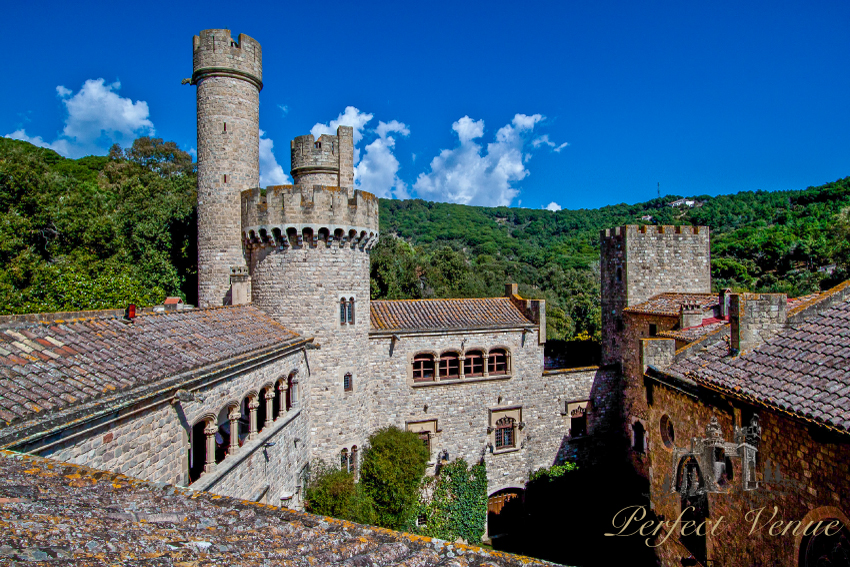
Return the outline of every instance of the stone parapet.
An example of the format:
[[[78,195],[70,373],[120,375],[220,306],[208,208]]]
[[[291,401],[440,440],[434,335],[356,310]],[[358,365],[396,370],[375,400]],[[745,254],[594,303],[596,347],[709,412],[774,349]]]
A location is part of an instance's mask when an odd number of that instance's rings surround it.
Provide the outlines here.
[[[227,29],[209,29],[201,31],[199,36],[193,36],[193,72],[192,83],[194,84],[208,76],[230,76],[254,83],[258,90],[262,90],[262,52],[260,44],[252,38],[244,34],[239,34],[238,39],[234,40],[231,36],[231,31]]]
[[[319,186],[305,187],[286,185],[262,189],[256,188],[242,192],[242,222],[243,238],[248,246],[276,245],[284,249],[291,247],[317,247],[320,242],[326,246],[347,244],[370,248],[378,239],[378,200],[373,194],[357,190],[349,191],[337,187]]]

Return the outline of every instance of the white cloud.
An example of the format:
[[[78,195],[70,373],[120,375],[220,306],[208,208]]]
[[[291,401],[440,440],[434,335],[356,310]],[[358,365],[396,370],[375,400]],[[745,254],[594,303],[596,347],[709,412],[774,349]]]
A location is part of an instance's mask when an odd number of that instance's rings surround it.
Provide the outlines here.
[[[284,116],[289,112],[289,107],[286,105],[278,105],[278,107],[281,111]]]
[[[362,112],[354,106],[348,106],[335,120],[331,120],[328,124],[318,123],[313,126],[310,132],[316,139],[323,134],[336,135],[338,126],[349,126],[353,128],[354,147],[354,164],[357,165],[360,160],[360,151],[357,146],[363,137],[363,132],[367,123],[373,118],[373,114]]]
[[[545,208],[547,210],[552,211],[554,212],[559,211],[563,208],[560,205],[553,201],[548,204]]]
[[[536,146],[528,140],[534,128],[544,117],[539,114],[530,115],[516,114],[511,123],[504,126],[496,132],[496,141],[485,146],[475,141],[484,135],[484,120],[476,121],[466,116],[453,123],[452,128],[458,135],[459,145],[453,149],[444,149],[430,163],[431,172],[420,174],[412,188],[422,198],[466,204],[489,206],[509,206],[520,191],[515,184],[528,176],[529,172],[525,165],[532,155],[523,151],[527,145]]]
[[[399,162],[393,153],[395,146],[395,138],[388,134],[396,133],[402,136],[409,136],[409,128],[403,123],[394,120],[388,123],[380,122],[375,130],[378,135],[376,139],[366,146],[364,157],[356,167],[355,172],[356,183],[359,188],[384,198],[405,198],[409,197],[407,186],[398,176]]]
[[[292,180],[278,163],[273,152],[273,142],[270,138],[265,138],[265,132],[259,129],[259,158],[260,178],[259,183],[261,187],[266,187],[276,185],[285,185],[292,184]]]
[[[62,133],[52,142],[45,142],[41,136],[30,136],[22,129],[5,136],[25,140],[37,145],[50,148],[67,157],[76,158],[93,154],[105,154],[112,143],[118,143],[124,146],[130,145],[135,138],[141,135],[154,135],[155,131],[153,123],[149,120],[149,109],[146,101],[135,101],[119,96],[120,83],[105,84],[105,79],[88,79],[76,94],[62,85],[56,87],[57,94],[65,106],[68,113]]]
[[[532,146],[535,148],[545,145],[551,148],[553,152],[560,153],[562,149],[566,148],[570,144],[566,142],[559,145],[554,142],[550,140],[548,134],[546,134],[534,139],[532,142]]]

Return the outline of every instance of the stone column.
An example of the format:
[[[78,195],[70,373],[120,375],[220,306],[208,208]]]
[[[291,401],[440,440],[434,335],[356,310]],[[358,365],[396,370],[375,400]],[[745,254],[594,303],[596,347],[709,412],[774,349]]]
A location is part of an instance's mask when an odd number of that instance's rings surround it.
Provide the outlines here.
[[[270,388],[267,388],[264,395],[266,404],[266,415],[265,419],[264,428],[268,428],[272,425],[274,421],[273,416],[273,402],[275,395],[274,385]]]
[[[489,352],[484,352],[482,353],[483,363],[483,377],[489,377]]]
[[[287,393],[288,385],[285,379],[280,381],[278,388],[281,394],[280,405],[280,411],[279,416],[283,417],[287,412]]]
[[[258,435],[257,410],[260,404],[256,396],[252,396],[248,404],[249,412],[249,432],[248,439],[255,439]]]
[[[459,359],[459,379],[463,380],[465,376],[464,372],[465,360],[465,356],[460,354]]]
[[[294,378],[292,381],[290,396],[291,403],[293,408],[300,405],[300,392],[298,386],[298,379]]]
[[[204,468],[204,473],[209,473],[214,471],[216,466],[215,457],[216,445],[215,436],[217,429],[212,420],[207,420],[206,426],[204,429],[206,444],[206,460]]]
[[[230,426],[230,435],[229,454],[234,454],[238,452],[239,446],[239,425],[238,420],[242,417],[238,407],[238,406],[233,408],[233,409],[228,415]]]

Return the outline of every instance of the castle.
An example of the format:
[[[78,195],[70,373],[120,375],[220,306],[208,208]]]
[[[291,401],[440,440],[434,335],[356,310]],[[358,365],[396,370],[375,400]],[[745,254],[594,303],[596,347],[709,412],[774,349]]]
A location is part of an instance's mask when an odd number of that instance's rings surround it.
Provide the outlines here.
[[[708,519],[717,508],[732,518],[734,505],[706,492],[734,478],[748,480],[732,498],[750,498],[766,458],[782,464],[799,483],[786,502],[799,515],[847,521],[849,485],[845,476],[828,471],[830,462],[849,462],[846,412],[850,407],[848,286],[791,302],[781,295],[712,294],[708,227],[624,226],[601,233],[603,355],[602,366],[544,369],[545,301],[520,298],[515,284],[506,284],[504,297],[391,301],[370,299],[369,254],[379,235],[378,199],[354,187],[353,130],[341,125],[335,135],[301,136],[291,142],[292,185],[259,188],[259,94],[263,86],[260,44],[244,34],[234,39],[228,30],[205,30],[193,39],[193,85],[197,86],[199,308],[171,304],[152,310],[5,317],[0,328],[0,444],[1,448],[169,485],[298,510],[302,508],[307,465],[318,458],[354,471],[370,433],[389,424],[417,433],[430,452],[429,474],[444,460],[485,462],[492,500],[521,494],[531,471],[570,459],[592,462],[628,442],[612,459],[647,482],[650,506],[658,518],[673,519],[699,498],[696,514]],[[773,564],[796,565],[798,557],[821,557],[824,539],[799,537],[792,553],[770,539],[737,539],[733,549],[714,535],[676,538],[657,555],[665,566],[715,557],[756,561],[757,550],[767,549]],[[810,320],[812,338],[824,335],[817,325],[831,325],[838,339],[808,351],[824,356],[830,371],[807,390],[808,404],[788,387],[784,398],[775,392],[783,368],[814,376],[816,367],[781,363],[782,340],[806,341],[794,327]],[[22,487],[29,481],[6,452],[0,462]],[[794,452],[823,455],[798,469]],[[669,500],[670,484],[688,498]],[[793,431],[794,445],[781,443],[785,431]],[[741,376],[764,367],[766,378]],[[713,444],[696,443],[707,430]]]

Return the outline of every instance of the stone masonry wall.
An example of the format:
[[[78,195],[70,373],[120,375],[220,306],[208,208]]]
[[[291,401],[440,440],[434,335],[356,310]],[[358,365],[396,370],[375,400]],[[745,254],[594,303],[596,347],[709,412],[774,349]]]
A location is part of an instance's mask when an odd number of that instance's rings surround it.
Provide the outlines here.
[[[745,293],[731,295],[729,308],[731,333],[731,347],[739,352],[750,350],[761,345],[782,329],[786,321],[787,298],[785,294],[760,294]]]
[[[305,335],[314,337],[320,348],[310,352],[310,368],[312,375],[309,392],[305,390],[305,409],[310,425],[310,444],[313,457],[334,463],[342,448],[362,447],[369,433],[364,424],[368,423],[373,401],[369,396],[366,386],[371,376],[366,369],[367,338],[370,324],[369,305],[369,251],[348,244],[327,246],[320,242],[317,247],[303,246],[281,250],[269,247],[255,249],[251,256],[253,303],[289,328]],[[355,299],[355,324],[342,324],[340,320],[340,298]],[[343,393],[343,377],[348,372],[352,373],[353,391]]]
[[[405,429],[407,423],[437,419],[439,431],[431,443],[433,460],[445,449],[451,459],[462,457],[469,463],[477,462],[483,457],[487,467],[490,493],[508,487],[523,487],[529,472],[575,456],[577,451],[568,437],[569,417],[564,415],[567,402],[591,399],[595,388],[600,401],[595,406],[606,408],[614,393],[602,383],[613,379],[612,373],[595,368],[559,373],[548,376],[542,374],[543,349],[535,332],[524,335],[518,331],[401,334],[394,344],[390,337],[374,334],[369,340],[369,396],[376,400],[368,425],[369,431],[391,424]],[[510,354],[510,377],[472,378],[452,383],[413,383],[411,371],[412,357],[419,352],[469,351],[475,349],[489,350],[496,347],[506,348]],[[490,411],[521,407],[524,429],[518,430],[517,450],[504,452],[490,451],[486,444],[494,442],[489,432]],[[591,418],[588,430],[593,434],[594,426]]]
[[[182,485],[188,484],[188,457],[190,432],[193,425],[208,415],[218,416],[229,402],[241,403],[242,399],[251,392],[255,392],[298,369],[302,384],[309,385],[309,374],[305,356],[302,350],[246,372],[203,387],[198,391],[205,397],[202,402],[161,402],[146,410],[146,402],[141,402],[140,406],[126,410],[111,423],[88,426],[83,435],[42,450],[34,449],[33,453],[63,461],[116,472],[151,481]],[[286,489],[294,489],[298,472],[308,461],[307,443],[295,447],[291,441],[297,436],[306,439],[306,420],[299,416],[274,434],[275,446],[267,450],[271,463],[279,463],[283,468],[275,469],[271,466],[262,470],[272,473],[262,481],[258,466],[262,464],[257,456],[241,461],[239,452],[224,459],[213,474],[223,477],[211,490],[224,495],[248,498],[255,487],[264,482],[272,485],[271,494],[277,494]],[[203,484],[206,476],[202,476],[195,484]],[[275,425],[287,418],[282,414]],[[237,479],[249,479],[248,483],[240,483]],[[46,438],[43,446],[55,440]],[[74,430],[65,430],[62,435],[66,436]],[[260,436],[268,435],[270,431],[263,431]],[[225,469],[229,470],[224,476],[220,473]],[[133,415],[134,410],[143,410]]]
[[[238,47],[234,47],[229,30],[205,30],[194,38],[194,66],[193,83],[197,85],[198,179],[198,259],[199,305],[205,307],[230,303],[230,267],[245,265],[242,249],[240,206],[240,191],[259,185],[259,91],[262,85],[262,59],[259,43],[246,36],[240,34]]]
[[[838,518],[845,522],[845,531],[850,528],[850,477],[845,473],[850,464],[850,439],[764,408],[754,408],[737,401],[725,402],[694,398],[672,389],[658,385],[653,387],[651,411],[647,431],[651,467],[651,499],[657,512],[671,522],[680,514],[681,504],[679,496],[669,492],[672,450],[666,447],[660,438],[660,419],[665,415],[673,422],[677,446],[688,446],[691,437],[705,438],[705,427],[713,415],[717,417],[726,441],[733,441],[733,426],[746,426],[753,411],[759,415],[762,431],[757,463],[758,490],[745,491],[740,488],[740,459],[733,459],[734,473],[730,493],[709,493],[709,518],[715,521],[722,516],[723,520],[714,534],[708,531],[707,542],[708,557],[721,565],[739,565],[797,567],[801,536],[794,536],[790,530],[785,534],[771,535],[765,525],[777,506],[776,520],[786,522],[814,519]],[[672,535],[658,550],[661,564],[667,566],[681,565],[681,558],[688,554]],[[754,513],[747,519],[746,513],[763,507],[765,511],[759,521],[759,528],[750,533]]]

